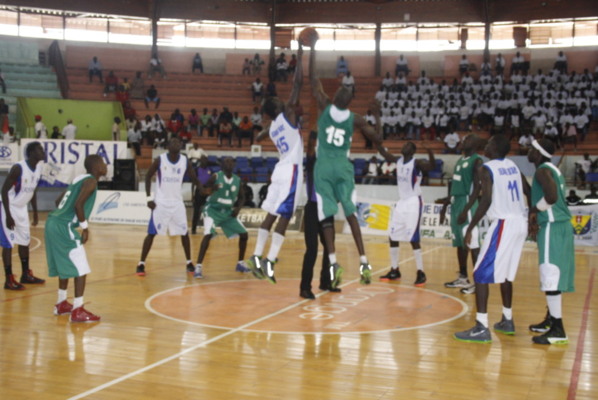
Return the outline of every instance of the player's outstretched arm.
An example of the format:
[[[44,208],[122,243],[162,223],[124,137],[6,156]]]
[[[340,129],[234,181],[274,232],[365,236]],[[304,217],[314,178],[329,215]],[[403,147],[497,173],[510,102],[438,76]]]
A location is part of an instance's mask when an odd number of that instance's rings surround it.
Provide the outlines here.
[[[312,89],[312,95],[315,97],[320,111],[324,110],[327,105],[330,104],[330,100],[324,91],[321,82],[317,76],[315,68],[316,59],[315,40],[312,44],[310,54],[309,71],[310,81]]]
[[[391,162],[396,162],[398,158],[389,152],[388,152],[387,148],[382,145],[382,143],[380,143],[377,147],[378,152],[379,152],[386,161]]]
[[[360,115],[354,113],[354,129],[360,131],[365,138],[369,140],[377,147],[382,146],[382,140],[381,136],[379,132],[379,127],[380,125],[378,120],[376,128],[367,123],[367,121]]]
[[[302,45],[299,41],[299,46],[297,54],[297,61],[293,81],[293,85],[291,93],[288,101],[286,105],[285,115],[288,117],[289,121],[293,121],[295,113],[295,107],[298,105],[299,101],[300,92],[303,84],[303,69],[302,64],[303,50]]]
[[[427,148],[424,149],[428,152],[428,159],[429,160],[421,159],[416,160],[416,164],[419,169],[424,172],[433,170],[435,167],[435,158],[433,153],[431,149]]]

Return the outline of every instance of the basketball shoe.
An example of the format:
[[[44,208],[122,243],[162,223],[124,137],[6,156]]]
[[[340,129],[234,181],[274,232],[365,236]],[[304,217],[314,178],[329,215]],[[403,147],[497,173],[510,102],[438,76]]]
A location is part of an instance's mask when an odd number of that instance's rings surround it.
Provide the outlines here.
[[[146,276],[145,267],[145,265],[143,264],[138,264],[136,268],[136,275],[141,276]]]
[[[475,284],[471,284],[470,286],[460,289],[460,292],[463,294],[474,294],[475,292]]]
[[[67,300],[63,300],[62,302],[56,304],[54,308],[54,315],[60,315],[69,314],[72,312],[73,306]]]
[[[46,280],[35,277],[30,269],[28,269],[26,274],[22,275],[20,278],[20,283],[27,284],[42,284],[46,282],[44,281]]]
[[[261,268],[261,257],[254,255],[252,256],[246,260],[246,263],[254,276],[258,279],[264,279],[265,277],[263,272]]]
[[[5,284],[4,285],[4,289],[11,290],[25,290],[25,287],[21,284],[16,281],[13,274],[6,276]]]
[[[276,281],[274,274],[274,264],[276,263],[267,259],[262,259],[260,262],[261,267],[260,268],[263,274],[264,278],[265,279],[269,282],[275,285]]]
[[[360,265],[360,283],[366,285],[371,284],[372,269],[371,265],[367,263],[363,263],[361,264]]]
[[[201,264],[197,264],[194,268],[194,272],[193,277],[197,279],[202,279],[203,277],[202,265]]]
[[[458,275],[460,276],[456,279],[452,281],[444,283],[444,286],[448,288],[466,288],[470,286],[471,284],[467,277],[465,277],[461,275]]]
[[[515,327],[513,319],[508,320],[508,318],[507,320],[503,314],[501,321],[494,324],[494,331],[502,333],[506,335],[514,335],[515,333]]]
[[[549,330],[543,334],[538,336],[533,337],[532,340],[535,344],[541,344],[545,345],[552,344],[568,344],[568,338],[566,334],[562,323],[562,319],[558,319],[550,317],[551,321]]]
[[[547,311],[547,312],[544,320],[541,322],[537,324],[533,324],[529,326],[529,330],[533,332],[540,333],[545,333],[549,331],[552,325],[552,319],[548,310]]]
[[[342,281],[343,268],[337,263],[333,263],[329,268],[330,274],[330,288],[332,289],[336,289],[336,288]]]
[[[70,317],[70,322],[98,322],[101,317],[94,314],[86,310],[82,306],[72,310]]]
[[[193,263],[192,262],[188,262],[190,263],[187,263],[186,267],[186,271],[189,273],[194,273],[195,269],[195,267]]]
[[[399,268],[391,268],[389,272],[385,275],[381,276],[380,279],[382,281],[391,281],[400,280],[401,278],[401,274]]]
[[[476,321],[476,325],[472,328],[468,330],[460,332],[455,333],[453,337],[457,340],[465,342],[484,343],[491,343],[492,339],[491,334],[488,328],[484,327],[484,325],[478,321]]]
[[[416,279],[414,283],[415,286],[420,287],[424,286],[427,280],[425,273],[421,270],[418,270],[417,272]]]
[[[246,265],[245,261],[239,261],[236,266],[235,269],[235,271],[243,273],[247,273],[251,271],[250,270]]]
[[[327,291],[335,293],[339,293],[342,292],[342,289],[337,287],[338,288],[331,288],[330,286],[330,282],[326,282],[328,283],[322,283],[319,285],[319,289],[323,291]]]

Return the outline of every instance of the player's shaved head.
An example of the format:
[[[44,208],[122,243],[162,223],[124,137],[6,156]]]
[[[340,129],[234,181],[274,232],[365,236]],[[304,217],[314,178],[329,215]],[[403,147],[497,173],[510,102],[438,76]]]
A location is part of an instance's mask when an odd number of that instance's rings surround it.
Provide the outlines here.
[[[101,156],[97,155],[93,154],[95,155],[91,155],[87,156],[84,162],[84,166],[87,172],[91,173],[94,168],[95,167],[99,166],[104,163],[103,159]]]
[[[342,109],[347,109],[353,97],[351,90],[343,86],[336,91],[334,98],[333,103],[337,108]]]

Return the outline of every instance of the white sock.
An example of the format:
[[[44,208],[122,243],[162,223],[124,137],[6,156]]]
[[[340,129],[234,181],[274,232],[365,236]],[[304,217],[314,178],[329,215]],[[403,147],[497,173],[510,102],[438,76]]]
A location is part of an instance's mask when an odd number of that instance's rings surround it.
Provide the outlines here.
[[[476,320],[481,323],[484,327],[488,328],[488,314],[486,313],[478,313],[480,312],[476,313]]]
[[[283,243],[285,238],[285,236],[280,234],[280,233],[275,232],[272,234],[272,238],[269,251],[267,257],[267,259],[274,262],[276,259]]]
[[[331,265],[336,263],[337,262],[335,253],[329,253],[329,261]]]
[[[366,256],[365,255],[361,255],[360,258],[360,263],[363,264],[368,264],[368,261]]]
[[[417,270],[422,271],[423,271],[423,260],[422,253],[421,249],[415,249],[417,250],[413,250],[413,252],[416,264]]]
[[[503,306],[503,313],[504,317],[508,320],[512,320],[512,308],[507,308]]]
[[[401,249],[397,246],[398,247],[390,247],[390,252],[391,268],[393,269],[397,269],[399,264],[399,249]]]
[[[261,257],[263,253],[265,245],[269,235],[269,231],[261,228],[259,228],[256,243],[254,254],[255,255],[259,257]]]
[[[58,299],[57,304],[62,302],[63,301],[67,299],[67,290],[58,289]]]
[[[76,297],[74,298],[73,309],[79,308],[79,307],[83,306],[83,296],[79,297]]]
[[[188,259],[190,260],[187,260],[187,266],[189,264],[193,264],[192,260]]]
[[[560,294],[558,295],[547,295],[546,297],[549,311],[551,316],[558,319],[562,318],[562,295]]]
[[[140,261],[139,260],[138,265],[143,265],[144,266],[145,265],[145,261]]]

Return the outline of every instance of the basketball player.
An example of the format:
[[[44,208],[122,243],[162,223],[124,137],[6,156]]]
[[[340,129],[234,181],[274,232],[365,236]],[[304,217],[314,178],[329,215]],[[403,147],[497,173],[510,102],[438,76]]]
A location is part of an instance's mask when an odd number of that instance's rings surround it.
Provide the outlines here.
[[[493,135],[485,148],[486,156],[491,159],[480,168],[481,189],[482,193],[478,208],[467,228],[464,240],[467,245],[471,243],[473,231],[483,216],[487,215],[491,222],[489,229],[485,237],[473,274],[476,287],[476,325],[468,330],[453,334],[457,340],[468,342],[490,343],[492,339],[488,324],[487,306],[490,283],[500,283],[503,308],[502,320],[494,325],[494,330],[511,336],[516,332],[512,314],[512,283],[516,275],[521,254],[527,233],[527,219],[524,193],[528,200],[530,191],[529,185],[514,162],[505,158],[510,150],[509,139],[504,135]]]
[[[303,177],[303,141],[298,123],[298,119],[295,111],[299,101],[299,96],[303,81],[302,57],[303,51],[301,43],[299,43],[296,67],[291,94],[286,104],[276,97],[269,97],[265,99],[262,109],[264,113],[270,117],[272,121],[268,130],[261,131],[257,138],[259,142],[268,132],[279,153],[279,160],[275,167],[271,176],[271,181],[266,198],[261,206],[268,214],[258,230],[256,245],[252,256],[248,259],[247,263],[256,277],[260,279],[265,279],[272,283],[276,283],[274,272],[274,266],[285,237],[285,233],[289,222],[296,208]],[[266,258],[261,258],[272,226],[278,218],[278,222],[273,233],[269,251]]]
[[[88,155],[84,162],[87,173],[76,177],[68,188],[57,200],[57,209],[49,214],[45,227],[45,235],[46,253],[50,278],[58,275],[59,281],[58,300],[54,308],[54,315],[70,314],[70,322],[94,322],[99,321],[100,317],[84,309],[83,304],[83,297],[85,289],[86,277],[90,272],[90,268],[83,245],[89,239],[89,232],[87,219],[92,211],[97,192],[97,180],[106,174],[108,168],[100,155]],[[67,290],[69,278],[74,278],[75,290],[74,302],[72,306],[67,300]],[[82,230],[81,234],[76,230],[79,226]]]
[[[546,138],[533,142],[528,154],[528,160],[536,166],[536,170],[532,184],[532,206],[529,217],[530,229],[532,236],[537,237],[541,290],[545,292],[548,308],[548,312],[544,321],[529,327],[530,331],[543,334],[532,338],[533,342],[537,344],[564,344],[569,342],[564,329],[562,318],[562,292],[574,292],[575,265],[573,232],[571,228],[571,216],[565,197],[565,180],[559,169],[551,161],[551,157],[554,153],[554,143]]]
[[[318,203],[318,217],[322,224],[326,245],[329,252],[331,288],[336,288],[341,282],[343,269],[337,262],[334,241],[334,218],[340,202],[351,229],[354,240],[360,256],[360,283],[365,284],[371,283],[371,268],[366,256],[358,220],[356,216],[354,169],[348,157],[354,129],[359,131],[377,146],[381,143],[380,134],[359,115],[353,113],[348,108],[353,96],[351,90],[340,86],[331,102],[324,90],[316,74],[315,65],[316,52],[315,47],[316,38],[312,36],[312,42],[310,56],[310,77],[313,94],[317,101],[320,114],[318,121],[318,132],[317,155],[314,171],[314,179],[316,195]],[[373,108],[377,130],[381,127],[377,103]]]
[[[45,159],[45,153],[42,146],[39,142],[31,142],[24,151],[26,159],[13,165],[2,187],[0,211],[2,224],[0,226],[0,245],[3,249],[2,256],[5,273],[5,280],[4,289],[11,290],[22,290],[26,288],[21,284],[44,284],[44,280],[34,276],[29,267],[30,225],[27,205],[31,202],[33,213],[32,225],[36,226],[38,222],[36,195],[37,186],[40,179],[42,166],[40,162]],[[12,270],[12,249],[16,243],[22,268],[20,283],[15,280]]]
[[[193,273],[195,268],[191,258],[190,242],[188,230],[186,210],[182,197],[182,183],[185,175],[189,176],[193,184],[201,188],[201,184],[197,179],[195,172],[186,156],[180,153],[182,145],[180,138],[172,137],[168,143],[168,152],[162,154],[154,160],[147,173],[145,183],[148,207],[152,210],[148,228],[148,233],[144,240],[140,259],[135,272],[139,276],[146,276],[145,261],[153,243],[154,238],[156,234],[161,235],[181,236],[181,240],[187,261],[187,271]],[[155,197],[151,197],[151,179],[157,173]]]
[[[245,265],[244,260],[248,236],[245,228],[237,218],[239,212],[244,203],[244,191],[240,189],[241,183],[240,179],[237,175],[233,174],[234,162],[233,158],[227,157],[222,161],[222,170],[212,175],[205,186],[205,189],[212,192],[206,201],[203,213],[204,219],[204,236],[202,240],[196,266],[195,267],[194,277],[199,279],[203,278],[203,268],[202,263],[209,246],[210,241],[214,234],[216,227],[221,227],[226,237],[230,239],[239,235],[239,260],[236,266],[236,271],[241,272],[249,272],[249,270]]]
[[[477,211],[480,186],[478,171],[483,162],[482,158],[477,153],[478,147],[481,141],[476,135],[470,134],[463,139],[461,146],[462,156],[457,162],[455,166],[452,180],[449,186],[449,196],[443,205],[440,215],[440,224],[444,223],[447,206],[451,204],[450,217],[450,222],[452,237],[452,245],[457,248],[457,257],[459,265],[459,274],[456,280],[443,284],[448,288],[462,288],[461,293],[475,293],[475,286],[469,282],[467,271],[467,254],[471,250],[472,261],[475,266],[479,252],[479,236],[477,227],[472,230],[472,240],[469,248],[464,242],[464,234],[471,220],[472,215]]]
[[[399,201],[395,204],[392,214],[390,224],[391,228],[389,237],[390,247],[391,270],[387,274],[380,277],[381,281],[391,281],[401,279],[401,274],[399,268],[399,242],[411,242],[417,269],[416,279],[414,285],[420,287],[425,285],[427,279],[424,271],[420,239],[420,225],[423,203],[421,188],[422,173],[434,169],[435,161],[432,151],[427,148],[428,160],[414,158],[417,146],[409,140],[402,148],[401,152],[402,156],[397,157],[389,153],[386,148],[379,145],[378,149],[381,155],[390,163],[396,163],[397,184],[399,196]]]

